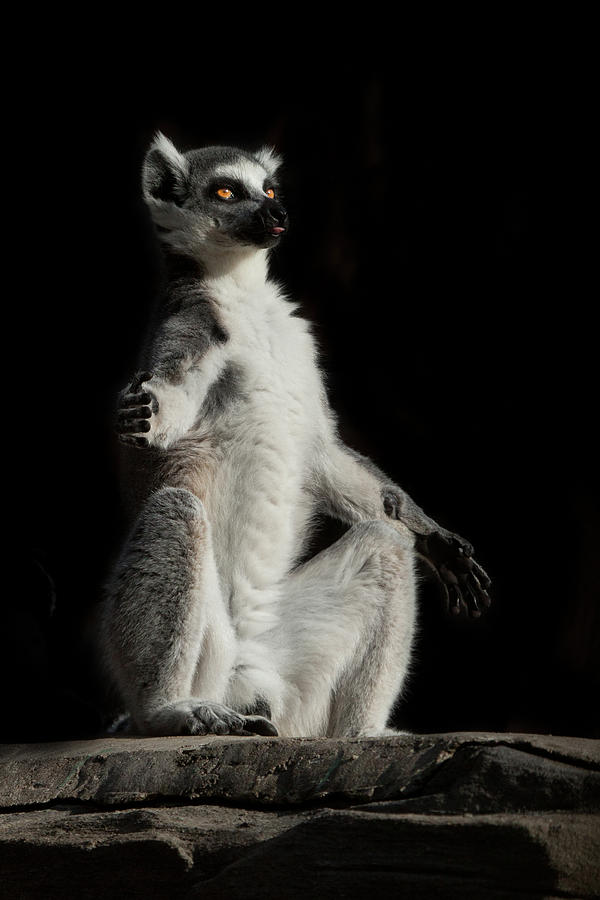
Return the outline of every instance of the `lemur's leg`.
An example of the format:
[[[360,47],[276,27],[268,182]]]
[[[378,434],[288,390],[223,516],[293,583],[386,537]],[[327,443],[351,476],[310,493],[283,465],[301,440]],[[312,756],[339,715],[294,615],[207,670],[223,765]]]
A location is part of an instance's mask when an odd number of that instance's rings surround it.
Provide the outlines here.
[[[236,653],[235,635],[221,594],[213,553],[209,525],[202,502],[186,488],[163,487],[150,496],[136,522],[109,585],[105,623],[105,640],[110,666],[130,712],[134,729],[146,734],[275,733],[270,723],[256,722],[226,707],[223,702]]]
[[[382,521],[368,521],[354,526],[336,543],[296,570],[289,578],[282,602],[280,634],[274,636],[287,647],[283,673],[292,685],[285,712],[276,721],[280,734],[337,737],[385,734],[388,718],[408,671],[415,626],[415,580],[413,570],[413,537]]]

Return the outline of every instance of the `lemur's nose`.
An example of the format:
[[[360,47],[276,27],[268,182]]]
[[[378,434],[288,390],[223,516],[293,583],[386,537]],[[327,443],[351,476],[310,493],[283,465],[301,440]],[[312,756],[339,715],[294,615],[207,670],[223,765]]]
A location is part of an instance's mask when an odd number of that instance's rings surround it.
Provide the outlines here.
[[[261,216],[266,227],[271,228],[278,234],[287,227],[288,221],[287,211],[275,200],[268,199],[263,202],[261,210]]]

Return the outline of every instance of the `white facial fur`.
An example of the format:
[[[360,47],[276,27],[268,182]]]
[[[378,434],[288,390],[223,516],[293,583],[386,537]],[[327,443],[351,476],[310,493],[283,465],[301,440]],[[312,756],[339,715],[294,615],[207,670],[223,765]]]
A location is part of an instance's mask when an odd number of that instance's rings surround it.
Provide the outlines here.
[[[217,167],[214,172],[215,178],[229,178],[241,181],[247,188],[251,195],[260,196],[264,194],[263,190],[263,186],[268,174],[265,168],[258,163],[246,159],[242,159],[234,164],[227,164]]]

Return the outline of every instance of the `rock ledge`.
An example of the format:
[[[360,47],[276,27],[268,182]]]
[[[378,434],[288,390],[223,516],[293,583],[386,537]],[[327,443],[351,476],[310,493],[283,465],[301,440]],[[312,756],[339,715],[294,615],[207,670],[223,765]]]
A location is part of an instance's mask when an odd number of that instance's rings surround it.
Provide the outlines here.
[[[0,897],[129,897],[249,898],[275,894],[284,898],[388,896],[485,898],[596,897],[600,880],[600,741],[537,735],[461,733],[350,740],[209,737],[136,738],[111,736],[100,740],[30,745],[4,745],[0,751]]]

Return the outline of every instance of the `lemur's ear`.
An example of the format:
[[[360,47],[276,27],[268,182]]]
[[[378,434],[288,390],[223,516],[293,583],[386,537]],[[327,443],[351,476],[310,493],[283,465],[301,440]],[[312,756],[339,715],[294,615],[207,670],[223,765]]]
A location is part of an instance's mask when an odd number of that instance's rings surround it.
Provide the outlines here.
[[[276,173],[283,161],[281,156],[277,153],[273,147],[267,146],[262,146],[254,155],[255,157],[271,177],[274,177]]]
[[[142,183],[144,195],[147,199],[159,200],[174,203],[180,206],[185,196],[188,170],[186,158],[180,153],[169,139],[159,131],[157,132],[144,160],[142,172]]]

